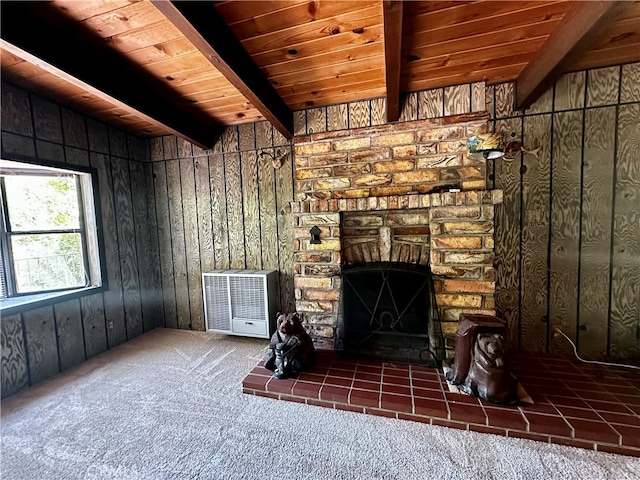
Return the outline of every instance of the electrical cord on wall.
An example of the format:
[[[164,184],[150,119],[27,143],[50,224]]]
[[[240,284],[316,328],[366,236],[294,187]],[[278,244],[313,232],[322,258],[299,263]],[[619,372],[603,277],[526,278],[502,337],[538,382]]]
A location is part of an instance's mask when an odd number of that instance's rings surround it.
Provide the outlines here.
[[[605,362],[590,360],[586,360],[580,357],[578,354],[576,346],[572,340],[559,328],[555,326],[554,330],[556,333],[562,335],[572,345],[574,353],[577,359],[585,363],[610,366],[617,367],[622,367],[640,370],[640,367],[632,365],[613,363]]]

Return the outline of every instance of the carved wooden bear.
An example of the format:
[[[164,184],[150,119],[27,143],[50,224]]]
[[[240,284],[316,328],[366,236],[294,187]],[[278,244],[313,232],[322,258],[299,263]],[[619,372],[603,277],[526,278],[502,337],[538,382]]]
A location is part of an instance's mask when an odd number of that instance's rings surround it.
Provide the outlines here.
[[[468,374],[464,383],[458,387],[466,393],[475,395],[490,402],[499,404],[514,405],[519,402],[516,378],[512,375],[503,358],[504,350],[502,334],[493,333],[478,333],[473,349],[473,354]]]
[[[277,314],[277,328],[271,338],[270,343],[266,351],[264,360],[266,368],[273,371],[276,378],[284,378],[294,373],[308,369],[312,364],[315,358],[315,351],[312,339],[303,328],[298,312],[284,314],[280,313]]]

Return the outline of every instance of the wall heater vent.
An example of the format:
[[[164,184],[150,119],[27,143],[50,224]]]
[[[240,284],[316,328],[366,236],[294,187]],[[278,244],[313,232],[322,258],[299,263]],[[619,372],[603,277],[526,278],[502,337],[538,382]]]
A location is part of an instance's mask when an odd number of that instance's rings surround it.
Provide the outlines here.
[[[278,306],[277,295],[277,271],[269,270],[217,270],[203,273],[202,278],[206,327],[207,331],[262,338],[269,338],[275,330],[276,315]]]

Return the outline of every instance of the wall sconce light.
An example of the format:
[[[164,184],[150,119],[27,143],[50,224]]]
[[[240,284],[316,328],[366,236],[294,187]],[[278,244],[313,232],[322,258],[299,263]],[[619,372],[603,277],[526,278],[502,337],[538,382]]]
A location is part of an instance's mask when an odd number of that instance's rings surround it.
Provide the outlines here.
[[[288,153],[286,149],[284,149],[284,153],[281,153],[281,148],[277,148],[275,156],[268,152],[263,150],[257,155],[261,158],[268,157],[272,160],[271,161],[273,168],[278,169],[282,167],[284,163],[284,160]]]
[[[489,134],[480,134],[467,138],[467,157],[471,159],[496,159],[505,155],[505,146],[502,133],[491,133]]]
[[[320,244],[322,243],[320,237],[321,229],[317,226],[313,226],[310,230],[311,237],[310,242],[310,244]]]

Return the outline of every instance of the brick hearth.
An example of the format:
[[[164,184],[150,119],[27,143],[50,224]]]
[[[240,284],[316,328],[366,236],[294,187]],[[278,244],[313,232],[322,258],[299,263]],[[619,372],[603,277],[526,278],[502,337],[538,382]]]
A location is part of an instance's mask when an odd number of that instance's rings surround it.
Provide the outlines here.
[[[511,360],[512,370],[535,403],[513,407],[500,406],[467,395],[450,392],[441,370],[420,366],[345,359],[333,351],[319,350],[317,363],[312,370],[288,379],[277,379],[259,363],[243,380],[243,392],[275,399],[418,422],[447,427],[539,441],[640,457],[640,380],[635,372],[614,368],[578,363],[568,357],[536,354],[514,353]]]

